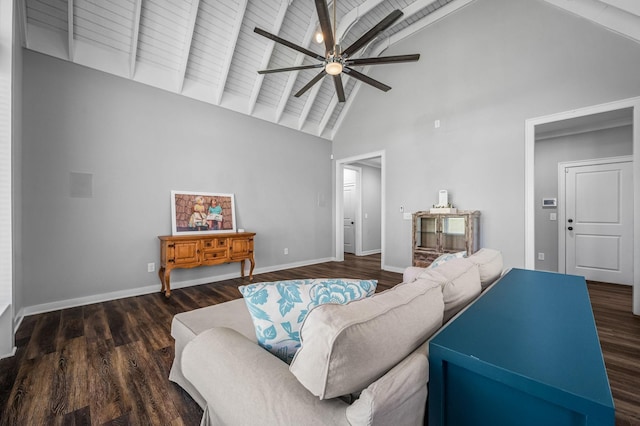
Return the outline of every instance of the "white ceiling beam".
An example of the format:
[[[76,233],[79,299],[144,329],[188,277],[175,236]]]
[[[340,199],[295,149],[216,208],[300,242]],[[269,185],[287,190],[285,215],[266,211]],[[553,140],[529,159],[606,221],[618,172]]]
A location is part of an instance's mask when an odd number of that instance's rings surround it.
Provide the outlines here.
[[[601,1],[610,5],[627,12],[633,14],[640,16],[640,3],[636,0],[601,0]]]
[[[228,47],[226,55],[222,63],[220,80],[214,102],[216,105],[220,105],[226,84],[234,53],[237,43],[244,16],[246,12],[247,0],[241,0],[237,12],[237,17],[235,21],[230,40],[232,40]]]
[[[74,4],[73,0],[68,0],[67,2],[68,10],[67,17],[68,23],[67,21],[68,37],[68,56],[70,61],[73,62],[74,60],[74,52],[75,48],[74,43]]]
[[[360,18],[369,12],[383,2],[385,0],[366,0],[365,2],[358,6],[353,9],[343,16],[337,28],[335,37],[336,43],[343,39],[346,34]]]
[[[182,93],[187,68],[190,55],[191,46],[194,36],[195,26],[199,9],[200,0],[194,0],[191,5],[191,9],[188,24],[185,35],[185,41],[179,67],[177,87],[177,93]]]
[[[280,122],[281,119],[292,92],[299,73],[299,70],[288,73],[287,83],[281,95],[280,100],[276,109],[276,123]],[[303,47],[309,48],[316,29],[318,25],[317,22],[312,19],[303,38]],[[298,53],[293,66],[301,66],[306,55],[302,53]]]
[[[17,2],[18,6],[18,11],[17,9],[19,23],[21,28],[20,29],[22,37],[23,47],[27,48],[31,47],[29,45],[27,29],[28,28],[27,21],[27,17],[26,0]]]
[[[322,135],[325,130],[328,123],[333,113],[339,102],[336,92],[332,97],[328,107],[323,115],[318,127],[318,136]],[[341,77],[342,82],[344,87],[346,85],[347,79]]]
[[[264,74],[257,74],[253,90],[248,103],[248,114],[252,115],[264,80]],[[280,8],[276,17],[273,33],[277,35],[279,33],[286,15],[286,13],[290,4],[290,0],[283,0],[281,3]],[[269,41],[261,62],[259,69],[263,69],[267,68],[275,46],[275,41]]]
[[[324,77],[310,89],[309,95],[303,107],[303,109],[298,121],[298,130],[301,130],[303,128],[312,107],[318,94],[323,82]]]
[[[640,17],[634,11],[640,7],[622,9],[609,5],[597,0],[544,0],[553,5],[598,24],[620,35],[628,38],[636,42],[640,42]],[[625,7],[625,2],[619,2],[618,6]],[[610,1],[606,3],[615,3]]]
[[[129,76],[133,79],[135,75],[136,64],[137,60],[137,53],[139,34],[141,16],[141,12],[142,0],[136,0],[134,7],[134,17],[132,25],[132,37],[130,49],[129,64]]]

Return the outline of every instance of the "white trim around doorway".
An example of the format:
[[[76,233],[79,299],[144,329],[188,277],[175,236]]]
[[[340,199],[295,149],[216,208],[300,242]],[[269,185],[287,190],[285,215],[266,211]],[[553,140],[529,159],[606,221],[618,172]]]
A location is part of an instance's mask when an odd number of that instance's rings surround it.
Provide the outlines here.
[[[335,245],[334,250],[334,257],[336,261],[344,261],[344,241],[343,218],[344,212],[343,193],[344,167],[349,164],[373,158],[380,157],[381,161],[381,268],[385,270],[386,232],[386,215],[385,211],[386,199],[386,165],[385,150],[335,160],[335,177],[334,200],[335,211],[334,214]]]

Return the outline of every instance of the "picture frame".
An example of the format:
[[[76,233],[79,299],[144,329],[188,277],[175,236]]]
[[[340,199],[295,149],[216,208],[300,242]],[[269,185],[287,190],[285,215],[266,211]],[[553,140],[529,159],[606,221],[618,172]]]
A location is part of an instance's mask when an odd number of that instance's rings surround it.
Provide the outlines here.
[[[179,191],[171,190],[171,207],[172,235],[194,235],[236,232],[235,200],[234,194],[226,193]]]

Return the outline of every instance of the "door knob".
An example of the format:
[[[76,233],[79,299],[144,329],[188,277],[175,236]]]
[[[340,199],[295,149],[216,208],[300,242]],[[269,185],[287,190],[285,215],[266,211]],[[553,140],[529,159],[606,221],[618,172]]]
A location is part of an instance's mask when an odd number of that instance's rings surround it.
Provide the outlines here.
[[[573,223],[573,219],[569,218],[571,219],[568,219],[568,223]]]
[[[573,229],[573,227],[569,226],[567,229],[570,231],[574,230]]]

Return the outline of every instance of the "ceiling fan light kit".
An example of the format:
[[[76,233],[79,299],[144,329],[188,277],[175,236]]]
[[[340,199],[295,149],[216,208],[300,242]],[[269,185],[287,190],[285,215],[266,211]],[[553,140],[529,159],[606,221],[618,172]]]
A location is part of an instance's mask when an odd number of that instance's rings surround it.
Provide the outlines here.
[[[304,65],[277,69],[261,70],[257,72],[262,74],[301,70],[315,68],[323,68],[320,72],[293,96],[298,97],[302,95],[326,75],[332,76],[339,102],[345,102],[343,83],[340,76],[343,72],[349,76],[386,92],[392,88],[357,71],[349,66],[360,66],[419,61],[420,54],[388,56],[389,57],[350,58],[357,52],[397,21],[404,14],[399,10],[395,10],[343,51],[337,43],[335,27],[336,23],[336,0],[333,3],[333,30],[332,28],[326,0],[315,0],[316,9],[320,24],[321,32],[314,37],[318,43],[325,42],[325,53],[324,57],[303,47],[288,41],[257,27],[254,32],[322,62],[314,65]]]
[[[340,60],[340,58],[335,57],[331,57],[327,59],[327,62],[325,66],[325,70],[327,74],[335,76],[336,75],[340,74],[343,70],[343,66]]]

